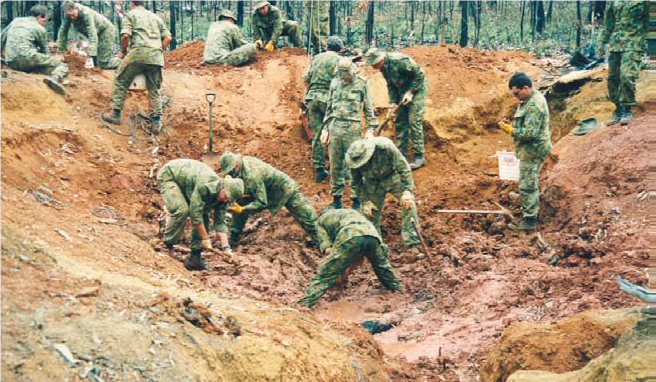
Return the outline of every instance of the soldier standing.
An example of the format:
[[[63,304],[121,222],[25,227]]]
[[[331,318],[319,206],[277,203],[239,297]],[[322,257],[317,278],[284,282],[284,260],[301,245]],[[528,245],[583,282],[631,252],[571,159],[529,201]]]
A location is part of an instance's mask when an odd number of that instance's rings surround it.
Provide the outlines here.
[[[328,52],[317,54],[313,59],[310,66],[307,71],[302,77],[307,85],[307,89],[304,100],[308,109],[308,121],[309,127],[312,133],[312,161],[315,172],[315,181],[319,184],[329,175],[325,170],[325,161],[323,147],[320,141],[320,135],[326,110],[326,105],[328,101],[328,95],[331,82],[334,77],[335,69],[340,59],[338,53],[343,47],[341,39],[335,36],[331,36],[328,40],[327,44]]]
[[[124,105],[126,92],[135,77],[140,74],[144,74],[146,78],[151,123],[153,132],[158,133],[161,127],[162,104],[160,98],[160,89],[162,81],[162,68],[164,64],[163,50],[167,48],[171,40],[170,33],[160,17],[144,8],[145,1],[130,1],[131,11],[125,15],[121,32],[121,51],[118,58],[124,59],[115,74],[110,104],[111,110],[101,114],[101,121],[116,125],[120,125],[121,112]]]
[[[263,1],[256,4],[252,19],[253,33],[253,37],[258,46],[263,46],[266,51],[270,52],[274,50],[277,45],[278,38],[282,36],[289,36],[293,45],[299,47],[302,45],[298,23],[295,21],[283,20],[281,13],[278,7],[271,5],[267,1]]]
[[[71,24],[81,34],[87,37],[89,44],[87,48],[87,54],[92,58],[94,65],[104,69],[114,69],[118,67],[121,60],[113,56],[112,51],[114,44],[115,36],[115,29],[112,24],[106,17],[86,6],[66,0],[62,5],[62,11],[64,14],[64,20],[58,35],[58,48],[59,52],[64,52],[67,47],[67,40],[69,31]]]
[[[366,64],[371,65],[376,69],[380,70],[387,83],[388,94],[390,102],[399,105],[394,124],[396,142],[400,151],[405,155],[409,140],[412,139],[412,146],[414,154],[414,158],[410,166],[414,171],[425,164],[424,151],[423,116],[428,85],[422,68],[408,56],[401,53],[383,53],[372,47],[365,55]]]
[[[329,1],[317,0],[306,0],[305,2],[306,14],[309,15],[308,20],[308,29],[310,32],[311,51],[313,55],[315,55],[326,51],[327,45],[327,41],[329,30],[329,17],[328,13]]]
[[[648,1],[614,1],[609,3],[605,16],[604,28],[601,38],[602,45],[600,55],[605,55],[606,48],[604,44],[608,44],[609,55],[608,60],[609,65],[607,82],[609,97],[616,107],[612,119],[607,125],[614,125],[618,123],[626,126],[632,118],[631,106],[636,105],[635,94],[640,62],[645,43],[648,20]]]
[[[388,246],[383,243],[379,233],[370,221],[353,209],[334,209],[329,205],[322,213],[316,222],[320,249],[325,255],[311,279],[303,298],[297,304],[313,308],[319,298],[354,264],[358,264],[364,255],[370,263],[379,281],[388,289],[394,291],[403,290],[394,273],[389,260]]]
[[[373,110],[372,100],[366,79],[357,75],[355,65],[350,58],[341,58],[338,63],[334,78],[331,83],[328,98],[328,102],[322,128],[321,137],[322,142],[329,140],[329,153],[331,176],[330,186],[333,199],[332,206],[337,209],[341,208],[341,200],[345,185],[345,179],[348,173],[348,168],[345,164],[345,154],[351,144],[362,137],[362,120],[361,113],[364,113],[365,127],[365,137],[372,138],[378,122]],[[356,191],[352,186],[351,191],[352,206],[355,210],[360,207]]]
[[[256,45],[252,43],[247,43],[238,26],[235,25],[237,19],[231,10],[223,10],[219,16],[219,21],[212,23],[208,31],[203,57],[203,63],[208,64],[225,64],[233,66],[242,65],[253,59],[256,49]]]
[[[5,60],[11,69],[30,73],[48,74],[44,81],[50,88],[59,94],[65,94],[65,90],[61,85],[61,80],[68,74],[68,66],[58,59],[51,56],[48,49],[45,25],[48,19],[47,8],[42,5],[36,5],[29,9],[29,16],[14,19],[2,32],[1,39]]]

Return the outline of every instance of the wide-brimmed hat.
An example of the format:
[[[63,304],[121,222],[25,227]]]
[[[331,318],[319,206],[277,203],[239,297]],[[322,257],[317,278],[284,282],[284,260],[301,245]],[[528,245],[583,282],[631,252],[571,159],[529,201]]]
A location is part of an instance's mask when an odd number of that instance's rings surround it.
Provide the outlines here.
[[[367,163],[372,156],[374,152],[375,148],[375,144],[374,140],[370,139],[361,139],[351,144],[346,154],[346,163],[351,169],[355,169],[360,167]]]
[[[255,6],[255,9],[256,11],[265,6],[267,6],[271,4],[267,1],[260,1],[262,2],[258,2]]]
[[[221,156],[219,162],[219,170],[222,175],[226,175],[238,164],[241,159],[241,155],[226,151]]]
[[[371,48],[366,52],[364,57],[365,59],[365,63],[368,65],[373,65],[377,64],[382,60],[383,60],[385,56],[384,52],[379,51],[377,48]]]
[[[222,10],[219,16],[219,20],[222,18],[230,18],[234,21],[236,22],[237,20],[236,16],[234,14],[231,10],[225,9],[223,10]]]

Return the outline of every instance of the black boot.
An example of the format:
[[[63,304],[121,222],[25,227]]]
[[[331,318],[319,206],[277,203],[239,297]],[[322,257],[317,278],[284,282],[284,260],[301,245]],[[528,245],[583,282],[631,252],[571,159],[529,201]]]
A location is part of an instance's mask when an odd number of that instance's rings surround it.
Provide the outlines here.
[[[324,181],[328,176],[329,174],[326,172],[324,168],[317,168],[315,176],[315,181],[316,183],[320,183]]]
[[[151,132],[156,135],[158,135],[161,131],[161,125],[160,116],[152,116],[151,119]]]
[[[412,163],[410,163],[410,168],[413,170],[417,169],[423,166],[425,161],[423,157],[423,154],[415,154],[414,159]]]
[[[333,198],[332,207],[335,209],[340,209],[342,208],[341,201],[341,195],[339,196],[333,196]]]
[[[616,108],[614,112],[613,111],[613,116],[612,120],[607,123],[607,126],[611,126],[616,124],[620,122],[623,116],[623,107],[620,105],[616,105]]]
[[[356,198],[351,198],[352,206],[351,208],[355,210],[358,210],[360,207],[360,203],[358,199]]]
[[[49,76],[45,78],[44,77],[44,81],[52,90],[61,95],[65,95],[65,91],[63,87],[60,82],[60,79],[54,76]]]
[[[190,271],[194,271],[207,270],[207,268],[201,257],[201,250],[192,250],[188,257],[185,260],[184,264],[186,269]]]
[[[116,125],[120,125],[120,121],[121,111],[122,110],[114,109],[110,112],[108,111],[101,114],[101,120],[107,123]]]
[[[633,117],[631,109],[631,106],[625,106],[624,109],[620,122],[621,126],[625,126],[629,124]]]
[[[536,229],[537,225],[537,220],[536,218],[524,217],[519,224],[512,223],[508,224],[508,227],[513,230],[531,231]]]

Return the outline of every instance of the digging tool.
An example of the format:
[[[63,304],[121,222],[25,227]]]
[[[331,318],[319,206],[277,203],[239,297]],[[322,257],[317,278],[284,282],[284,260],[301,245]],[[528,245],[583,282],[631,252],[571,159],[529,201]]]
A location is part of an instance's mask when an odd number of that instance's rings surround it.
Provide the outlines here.
[[[501,209],[497,210],[458,210],[442,209],[436,211],[439,213],[454,213],[477,214],[492,214],[511,215],[510,211],[497,203],[494,203]]]
[[[307,120],[308,113],[308,109],[306,104],[304,102],[300,102],[300,111],[299,118],[301,122],[302,130],[302,134],[306,140],[306,141],[311,142],[312,140],[312,133],[309,128]]]
[[[219,154],[213,151],[213,114],[212,112],[213,104],[216,98],[216,94],[212,92],[205,93],[205,97],[209,105],[209,133],[208,152],[202,155],[202,160],[207,163],[213,163],[218,160]]]
[[[395,118],[399,108],[401,106],[400,104],[396,106],[390,111],[389,109],[385,119],[374,132],[374,136],[379,136],[384,128]]]
[[[412,219],[412,223],[415,230],[420,240],[420,241],[422,248],[426,255],[430,266],[432,267],[434,265],[428,248],[423,237],[420,226],[419,225],[414,219]]]

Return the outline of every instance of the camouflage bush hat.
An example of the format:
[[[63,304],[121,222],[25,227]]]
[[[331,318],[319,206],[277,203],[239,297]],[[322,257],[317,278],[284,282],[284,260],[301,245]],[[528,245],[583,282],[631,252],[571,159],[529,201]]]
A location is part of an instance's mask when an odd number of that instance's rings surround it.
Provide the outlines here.
[[[365,63],[368,65],[374,65],[380,62],[380,61],[384,59],[385,55],[384,53],[380,51],[376,48],[371,48],[366,52],[364,57],[365,59]]]
[[[339,51],[343,49],[343,42],[340,37],[336,36],[330,36],[327,40],[326,45],[327,43],[327,49],[331,51]]]
[[[361,139],[351,144],[346,154],[346,163],[351,169],[355,169],[360,167],[367,163],[372,156],[375,149],[375,143],[373,139]]]
[[[230,203],[234,202],[242,196],[244,192],[244,185],[242,180],[237,178],[233,178],[227,175],[223,180],[223,186],[225,189],[229,204]]]
[[[234,14],[231,10],[225,9],[226,10],[222,10],[219,16],[219,20],[221,20],[221,18],[229,18],[236,22],[237,20],[236,16]]]
[[[336,67],[335,71],[335,75],[341,78],[346,78],[354,76],[356,73],[356,66],[351,59],[345,57],[340,59]]]
[[[255,9],[256,11],[265,6],[266,6],[270,5],[268,1],[260,1],[262,2],[258,2],[255,6]]]
[[[229,173],[239,162],[241,158],[241,155],[232,153],[233,152],[225,151],[221,156],[219,162],[219,170],[221,175],[225,175]]]

